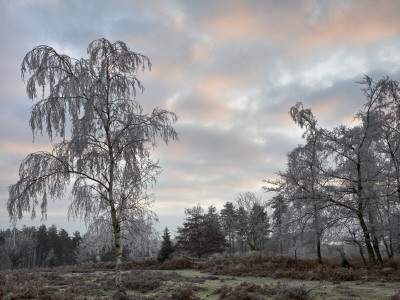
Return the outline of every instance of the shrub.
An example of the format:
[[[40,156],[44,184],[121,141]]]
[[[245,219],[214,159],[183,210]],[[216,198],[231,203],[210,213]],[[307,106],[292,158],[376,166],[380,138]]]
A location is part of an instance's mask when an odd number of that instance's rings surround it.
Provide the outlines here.
[[[390,297],[389,300],[400,300],[400,289],[399,291]]]
[[[400,269],[395,268],[398,262],[394,260],[386,262],[381,266],[371,268],[362,267],[363,261],[357,258],[349,258],[352,268],[344,268],[340,266],[339,258],[325,259],[323,265],[318,264],[316,260],[308,259],[296,259],[294,264],[288,257],[277,255],[268,255],[264,253],[256,252],[248,252],[250,253],[221,254],[212,256],[208,261],[198,265],[198,269],[216,275],[249,276],[266,276],[276,278],[287,278],[311,280],[329,280],[333,281],[368,280],[400,281]]]
[[[242,283],[234,288],[230,287],[228,287],[225,285],[220,288],[216,291],[213,293],[219,293],[221,294],[219,298],[219,299],[244,300],[255,300],[259,299],[258,295],[261,294],[265,294],[265,290],[259,285],[258,285],[251,283],[246,282],[242,282]]]
[[[135,278],[131,278],[133,277],[131,276],[128,278],[123,278],[123,285],[124,285],[126,289],[130,289],[140,291],[138,292],[145,293],[151,291],[161,286],[162,281],[166,279],[164,275],[153,272],[144,272],[140,274]]]
[[[173,257],[172,259],[164,261],[162,265],[158,268],[165,270],[171,270],[188,269],[192,268],[192,265],[190,261],[186,258],[182,256],[177,256],[179,257]]]
[[[175,289],[171,296],[171,299],[178,300],[194,300],[201,299],[194,295],[196,294],[195,293],[194,290],[193,290],[191,285],[186,284],[182,284],[175,288]]]
[[[279,300],[287,300],[292,299],[301,300],[305,300],[309,299],[310,295],[310,290],[307,290],[304,284],[289,285],[285,283],[283,283],[283,284],[279,282],[275,285],[266,286],[267,289],[269,294],[274,296],[274,298],[272,299]]]

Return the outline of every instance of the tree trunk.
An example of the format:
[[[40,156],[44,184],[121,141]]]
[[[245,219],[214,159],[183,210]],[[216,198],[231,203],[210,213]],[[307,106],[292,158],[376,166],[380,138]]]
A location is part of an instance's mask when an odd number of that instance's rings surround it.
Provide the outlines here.
[[[385,247],[388,258],[388,259],[392,259],[393,257],[392,246],[390,243],[390,247],[384,238],[382,238],[383,243]]]
[[[384,263],[383,262],[382,256],[381,255],[379,246],[379,242],[376,236],[374,235],[372,242],[372,243],[376,256],[379,263],[380,264]]]
[[[357,165],[357,195],[358,205],[357,216],[359,220],[361,228],[363,232],[366,247],[370,266],[372,266],[376,265],[376,261],[372,245],[371,244],[370,232],[365,222],[363,212],[362,190],[363,190],[362,182],[361,169],[361,156],[360,151],[359,152],[358,150],[357,157],[358,162]],[[359,151],[360,149],[361,147],[360,145]]]
[[[376,234],[376,229],[375,220],[373,216],[372,215],[371,209],[368,210],[369,225],[371,229],[370,230],[370,235],[372,238],[372,244],[378,263],[381,264],[383,263],[383,260],[380,252],[379,241]]]
[[[364,264],[364,266],[367,266],[367,263],[364,256],[362,247],[358,242],[357,244],[359,248],[359,252]]]
[[[122,260],[122,250],[120,230],[120,226],[117,220],[116,211],[114,207],[113,206],[111,211],[112,217],[112,221],[113,225],[114,237],[116,261],[115,278],[115,284],[118,291],[122,290],[121,276],[121,272],[120,267]]]
[[[317,240],[317,252],[318,260],[318,264],[323,264],[322,256],[321,251],[321,243],[319,237]]]
[[[316,204],[314,204],[314,218],[316,229],[315,236],[316,234],[316,248],[317,252],[318,264],[323,264],[321,249],[321,236],[319,220],[318,215],[318,211],[316,207]]]
[[[372,266],[376,265],[376,261],[373,248],[371,244],[371,241],[369,231],[363,217],[362,213],[361,212],[357,214],[363,233],[366,247],[368,255],[369,265]]]

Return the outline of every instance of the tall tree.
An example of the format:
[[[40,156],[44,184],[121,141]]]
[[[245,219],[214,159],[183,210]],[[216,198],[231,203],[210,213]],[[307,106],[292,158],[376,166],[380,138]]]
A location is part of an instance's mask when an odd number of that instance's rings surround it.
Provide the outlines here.
[[[367,250],[369,263],[373,266],[377,261],[382,264],[382,257],[380,252],[378,222],[379,224],[379,205],[384,197],[381,188],[386,166],[385,159],[381,159],[381,151],[377,151],[386,122],[386,110],[391,89],[391,81],[387,77],[374,83],[370,77],[365,76],[364,80],[360,82],[363,86],[362,90],[366,99],[363,109],[358,112],[356,117],[361,123],[351,128],[342,125],[327,133],[326,138],[326,145],[329,156],[337,163],[326,172],[330,177],[330,201],[339,206],[349,211],[356,216],[363,234],[365,246]]]
[[[206,214],[205,215],[203,228],[205,229],[203,233],[204,237],[204,242],[207,248],[207,253],[218,253],[222,252],[226,250],[227,244],[222,228],[220,221],[220,217],[215,207],[213,206],[209,206]]]
[[[323,131],[317,127],[317,121],[310,109],[305,109],[300,101],[296,105],[291,108],[289,113],[295,123],[305,130],[302,137],[308,142],[303,146],[299,146],[293,150],[288,156],[288,171],[286,174],[288,182],[294,186],[293,194],[291,196],[291,201],[299,201],[303,212],[300,217],[312,226],[310,228],[314,236],[318,263],[323,264],[321,249],[322,236],[325,228],[322,213],[326,202],[321,189],[322,179],[323,175],[321,171],[323,158],[322,160],[323,147],[322,144]],[[311,222],[307,221],[311,218]]]
[[[222,229],[228,239],[229,245],[231,252],[235,252],[235,235],[236,231],[235,230],[237,226],[236,224],[237,222],[237,214],[236,209],[233,203],[231,202],[226,202],[220,212],[220,214]]]
[[[269,203],[270,207],[273,209],[272,216],[272,229],[274,237],[279,243],[278,250],[280,254],[283,254],[284,243],[288,240],[288,227],[287,223],[290,218],[287,214],[288,212],[288,206],[283,195],[284,194],[278,194],[271,199]]]
[[[172,125],[177,119],[176,114],[156,107],[151,114],[144,114],[141,105],[134,99],[138,88],[143,90],[143,86],[137,77],[138,71],[152,68],[148,57],[130,50],[124,42],[118,41],[113,43],[104,38],[91,42],[88,47],[89,58],[74,59],[64,54],[60,54],[48,46],[39,46],[28,52],[22,63],[21,71],[23,79],[29,72],[26,91],[30,99],[36,98],[38,88],[42,89],[42,99],[36,102],[32,109],[30,125],[34,135],[46,133],[51,141],[58,137],[51,152],[41,151],[28,155],[20,166],[19,179],[17,183],[9,187],[8,213],[13,218],[22,218],[24,210],[30,212],[34,218],[40,201],[41,214],[45,217],[48,198],[62,198],[72,182],[72,201],[68,213],[74,217],[82,217],[87,223],[106,214],[113,228],[114,244],[116,261],[115,282],[118,291],[122,291],[120,266],[122,257],[121,236],[121,229],[128,220],[133,222],[136,211],[148,209],[150,204],[146,191],[149,185],[154,184],[160,168],[150,155],[150,149],[157,147],[157,137],[161,137],[167,144],[170,139],[177,139],[177,134]],[[68,127],[71,133],[65,132]]]
[[[226,246],[226,241],[219,224],[215,218],[217,215],[213,207],[209,208],[209,214],[205,214],[203,209],[199,204],[190,209],[185,209],[186,219],[182,227],[178,227],[178,232],[176,246],[177,249],[196,255],[199,258],[205,255],[224,251]]]
[[[182,227],[178,227],[177,232],[179,233],[176,237],[176,247],[181,250],[196,254],[199,258],[205,253],[204,248],[205,247],[204,242],[203,228],[204,220],[204,209],[199,205],[197,205],[192,208],[187,208],[184,212],[186,216],[185,221]]]
[[[248,213],[243,206],[238,206],[236,216],[235,232],[240,242],[241,246],[241,251],[243,252],[247,251],[247,235]]]
[[[37,253],[36,258],[37,256],[36,262],[36,266],[43,267],[45,266],[45,260],[48,253],[50,251],[48,237],[48,233],[46,225],[43,224],[38,228],[37,233],[37,244],[36,251]]]

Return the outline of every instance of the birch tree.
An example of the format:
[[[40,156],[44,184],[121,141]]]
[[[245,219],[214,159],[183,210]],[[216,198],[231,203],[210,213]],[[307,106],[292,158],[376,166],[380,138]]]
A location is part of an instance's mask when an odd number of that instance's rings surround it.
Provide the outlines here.
[[[139,102],[134,99],[138,90],[143,91],[144,87],[138,78],[138,72],[151,68],[151,63],[148,57],[130,50],[123,41],[113,43],[103,38],[90,43],[87,50],[88,58],[75,59],[60,53],[48,46],[38,46],[26,54],[21,67],[22,79],[27,77],[26,91],[30,99],[36,99],[40,90],[42,98],[34,103],[31,114],[30,125],[34,137],[40,134],[48,135],[53,147],[52,151],[41,151],[30,154],[21,163],[18,182],[9,187],[8,213],[12,219],[22,218],[24,212],[30,212],[34,218],[39,207],[44,218],[47,214],[46,208],[49,198],[62,199],[72,185],[69,215],[75,218],[80,217],[89,223],[100,216],[110,221],[112,227],[116,261],[115,282],[118,291],[122,291],[120,266],[122,254],[121,239],[121,227],[128,221],[132,221],[136,210],[148,209],[151,202],[146,190],[155,183],[160,170],[158,163],[151,158],[150,153],[157,145],[157,139],[161,138],[165,143],[177,139],[177,134],[172,125],[178,119],[175,114],[163,109],[156,108],[149,114],[145,114]]]
[[[377,262],[382,263],[383,259],[380,252],[379,242],[380,234],[378,229],[379,225],[379,208],[385,197],[382,186],[386,180],[384,175],[387,170],[386,158],[382,157],[381,145],[382,137],[387,135],[384,130],[387,119],[388,98],[391,90],[391,81],[387,77],[374,83],[370,77],[366,76],[360,83],[364,86],[362,90],[366,98],[363,109],[357,113],[356,118],[360,121],[360,125],[349,128],[343,125],[339,126],[327,134],[326,148],[336,165],[327,172],[331,178],[330,195],[330,201],[339,206],[348,210],[354,214],[358,220],[363,233],[365,246],[367,250],[369,263],[373,266]]]
[[[302,203],[305,212],[304,217],[311,220],[311,226],[314,232],[314,237],[319,265],[323,263],[321,251],[321,245],[324,228],[325,227],[322,215],[325,204],[323,193],[321,190],[322,179],[321,168],[323,163],[321,157],[323,151],[323,147],[321,143],[321,139],[323,134],[323,130],[317,127],[317,121],[311,110],[303,108],[303,104],[299,102],[291,108],[289,113],[295,123],[305,130],[302,137],[307,141],[305,145],[295,148],[288,156],[288,179],[296,188],[296,192],[293,196]]]

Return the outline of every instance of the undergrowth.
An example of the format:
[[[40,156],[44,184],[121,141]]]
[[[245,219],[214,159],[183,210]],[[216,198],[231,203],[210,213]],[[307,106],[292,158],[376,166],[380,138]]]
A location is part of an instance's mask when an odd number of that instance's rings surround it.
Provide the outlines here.
[[[378,266],[371,268],[364,267],[358,259],[349,259],[351,266],[347,268],[341,267],[339,259],[325,259],[324,264],[318,264],[316,260],[304,259],[291,259],[284,256],[270,255],[259,252],[248,252],[250,253],[222,254],[217,254],[211,257],[208,261],[198,265],[198,270],[216,275],[249,276],[255,276],[277,278],[288,278],[310,280],[345,281],[363,280],[400,281],[400,272],[395,261],[385,262],[384,266]]]
[[[285,283],[280,283],[261,286],[253,283],[249,283],[245,281],[235,287],[228,287],[226,284],[216,290],[213,294],[220,294],[218,299],[223,300],[225,299],[230,300],[256,300],[260,299],[260,295],[264,295],[272,297],[276,300],[305,300],[310,299],[310,291],[312,290],[307,290],[303,284],[294,285],[290,285]]]
[[[122,268],[124,272],[122,278],[123,286],[128,293],[124,299],[145,300],[195,300],[203,287],[202,284],[207,280],[213,281],[220,280],[222,285],[227,279],[221,279],[218,275],[239,276],[249,276],[278,278],[288,278],[310,280],[324,280],[335,282],[358,280],[365,281],[395,282],[400,281],[400,272],[397,268],[398,261],[385,262],[384,266],[379,266],[372,268],[363,267],[362,262],[355,259],[349,258],[350,268],[342,268],[338,259],[326,259],[322,266],[313,260],[289,259],[283,256],[269,255],[258,252],[233,254],[225,254],[213,255],[207,262],[197,265],[201,272],[212,273],[207,276],[184,276],[176,272],[156,271],[160,270],[172,270],[187,269],[191,267],[189,261],[182,257],[177,257],[160,264],[156,259],[148,259],[139,261],[123,263]],[[50,269],[36,269],[8,271],[0,272],[0,299],[10,300],[15,299],[51,299],[58,300],[81,299],[109,299],[116,298],[113,271],[115,267],[115,263],[93,263],[79,266],[67,266]],[[303,285],[291,285],[279,282],[275,284],[261,285],[244,281],[236,286],[223,285],[212,293],[220,299],[252,300],[267,297],[274,299],[295,299],[304,300],[310,298],[310,291]],[[400,300],[400,291],[391,296],[390,300]]]

